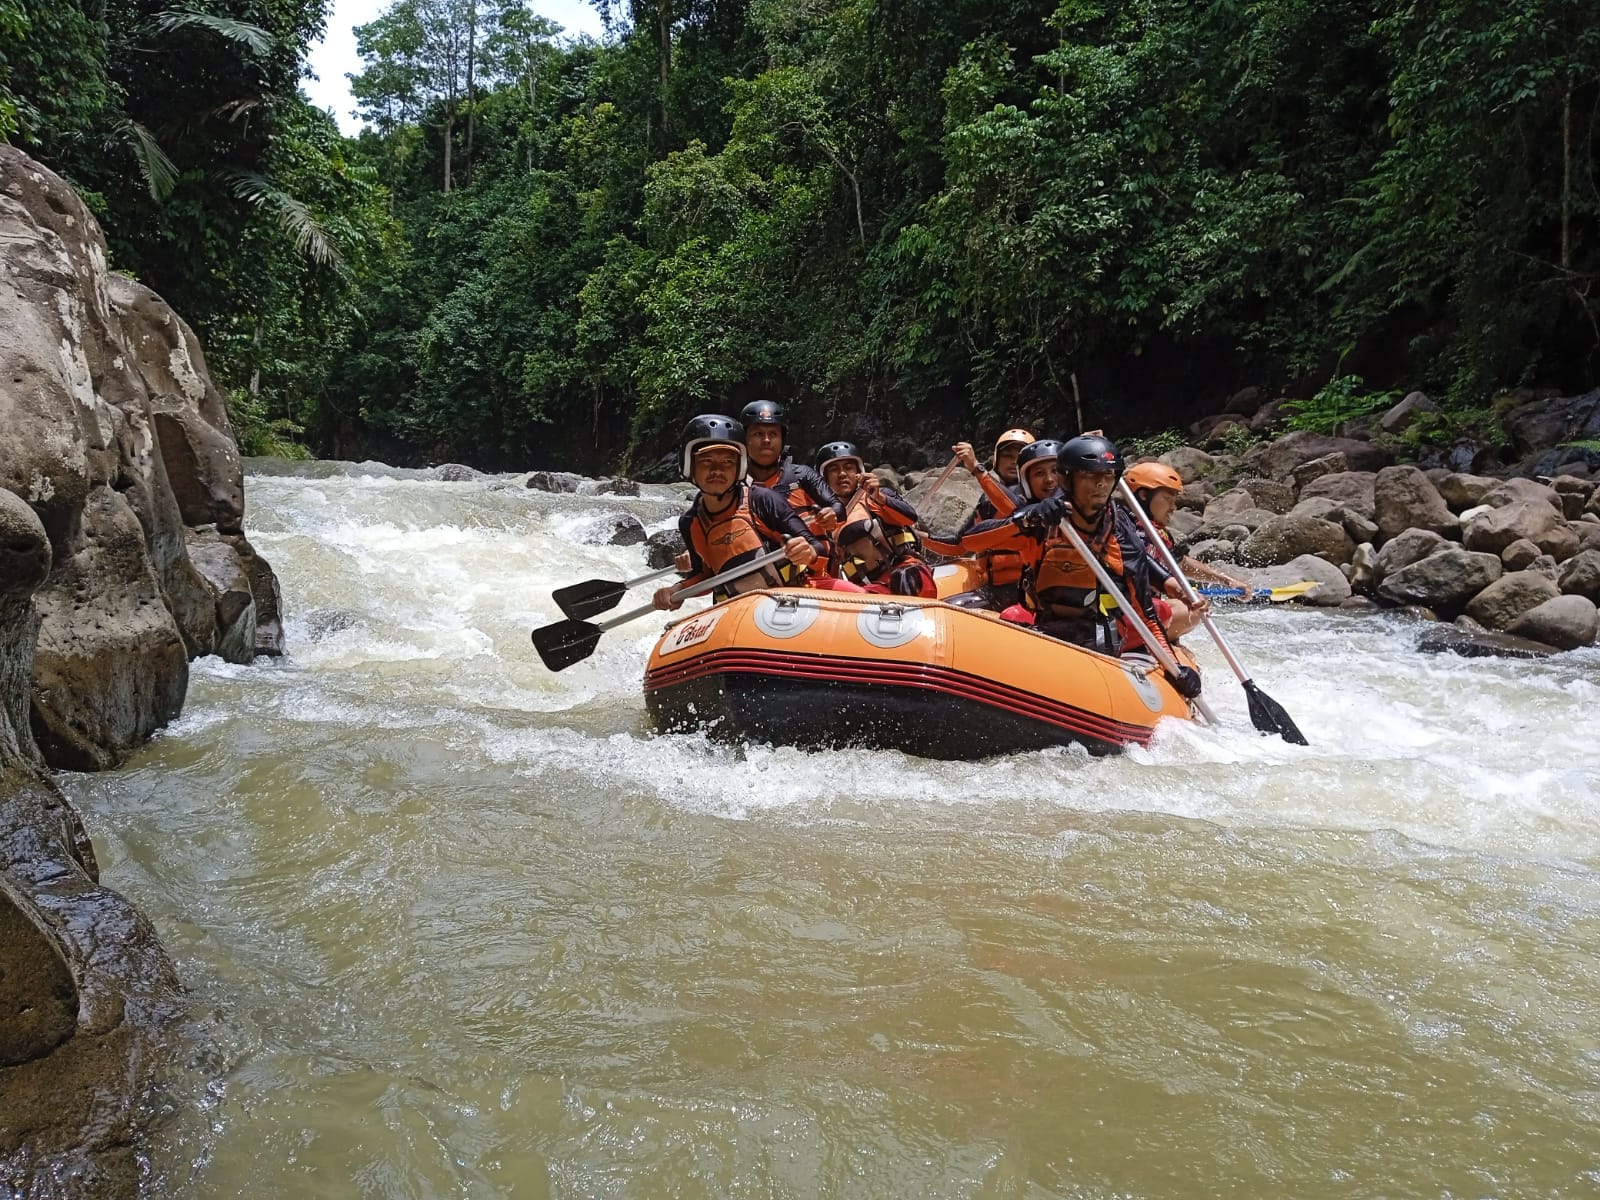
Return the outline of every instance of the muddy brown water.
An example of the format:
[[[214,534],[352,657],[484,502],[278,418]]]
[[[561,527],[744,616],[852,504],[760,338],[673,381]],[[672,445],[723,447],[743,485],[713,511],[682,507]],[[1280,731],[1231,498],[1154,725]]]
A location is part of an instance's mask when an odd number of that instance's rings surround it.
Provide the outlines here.
[[[1600,652],[1527,663],[1419,657],[1407,624],[1254,608],[1226,615],[1242,658],[1312,740],[1308,750],[1256,735],[1215,651],[1201,651],[1224,729],[1167,728],[1152,749],[1102,761],[1064,750],[968,765],[883,754],[732,747],[647,731],[638,685],[656,617],[607,634],[593,659],[551,676],[530,650],[528,630],[556,618],[549,590],[580,579],[640,574],[639,549],[593,548],[581,539],[597,519],[620,508],[664,526],[680,503],[663,488],[634,500],[534,494],[505,479],[450,484],[371,465],[257,466],[249,481],[251,537],[283,579],[291,657],[249,668],[197,662],[185,715],[122,771],[64,779],[95,837],[106,879],[153,916],[191,992],[194,1019],[154,1116],[147,1191],[177,1197],[789,1197],[1558,1196],[1600,1192]]]

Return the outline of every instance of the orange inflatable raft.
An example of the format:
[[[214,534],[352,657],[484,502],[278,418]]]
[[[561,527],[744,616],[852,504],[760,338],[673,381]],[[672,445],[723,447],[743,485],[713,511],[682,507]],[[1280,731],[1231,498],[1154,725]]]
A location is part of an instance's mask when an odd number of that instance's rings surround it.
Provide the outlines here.
[[[1149,743],[1161,717],[1190,718],[1193,712],[1157,668],[1101,655],[1002,620],[993,612],[960,608],[936,600],[782,587],[746,593],[669,625],[651,653],[644,682],[647,709],[658,730],[704,730],[731,739],[810,747],[863,745],[939,759],[976,759],[1006,752],[1079,742],[1096,754]],[[960,589],[967,580],[941,567],[941,595]]]

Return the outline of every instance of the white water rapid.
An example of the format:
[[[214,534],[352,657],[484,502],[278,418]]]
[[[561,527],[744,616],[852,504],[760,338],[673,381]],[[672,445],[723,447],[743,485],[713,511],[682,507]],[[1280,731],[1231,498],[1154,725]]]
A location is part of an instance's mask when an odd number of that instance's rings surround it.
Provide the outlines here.
[[[584,530],[619,508],[663,528],[683,502],[666,488],[633,500],[534,493],[512,477],[452,483],[377,466],[256,464],[248,482],[250,537],[283,581],[289,657],[248,667],[195,662],[186,713],[121,771],[64,778],[94,837],[105,879],[151,914],[191,991],[194,1012],[156,1116],[149,1194],[180,1197],[790,1197],[1561,1196],[1600,1192],[1600,650],[1532,662],[1420,656],[1412,623],[1256,606],[1222,615],[1242,659],[1312,741],[1308,750],[1258,735],[1218,654],[1199,643],[1220,730],[1173,724],[1150,749],[1102,760],[1063,750],[967,765],[886,754],[730,747],[647,730],[639,685],[656,615],[606,634],[593,658],[552,675],[531,651],[529,629],[556,619],[554,586],[644,573],[641,549],[584,545]]]

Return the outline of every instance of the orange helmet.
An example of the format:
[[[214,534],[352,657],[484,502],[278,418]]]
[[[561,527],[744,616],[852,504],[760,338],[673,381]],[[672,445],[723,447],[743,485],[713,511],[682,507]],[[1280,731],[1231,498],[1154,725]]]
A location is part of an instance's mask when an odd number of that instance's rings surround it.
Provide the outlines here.
[[[1026,429],[1018,428],[1013,428],[1007,430],[999,436],[994,447],[993,455],[997,457],[1001,448],[1008,444],[1016,444],[1020,446],[1031,444],[1036,440],[1033,434]]]
[[[1168,489],[1181,492],[1184,486],[1181,477],[1174,469],[1157,461],[1147,461],[1135,465],[1127,469],[1124,477],[1133,491]]]

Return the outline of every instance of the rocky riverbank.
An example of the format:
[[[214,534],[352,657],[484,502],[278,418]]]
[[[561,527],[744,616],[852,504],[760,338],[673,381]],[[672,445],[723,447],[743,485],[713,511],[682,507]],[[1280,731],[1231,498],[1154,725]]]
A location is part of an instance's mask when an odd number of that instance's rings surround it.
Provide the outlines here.
[[[1351,424],[1342,437],[1293,430],[1278,437],[1283,401],[1262,402],[1257,388],[1229,400],[1225,411],[1197,422],[1189,431],[1195,443],[1159,455],[1185,482],[1172,528],[1181,551],[1266,587],[1315,582],[1294,604],[1359,611],[1398,609],[1441,625],[1421,638],[1420,649],[1475,655],[1545,655],[1595,644],[1600,626],[1600,452],[1585,448],[1600,438],[1600,391],[1574,397],[1537,396],[1506,408],[1499,438],[1425,451],[1416,462],[1398,462],[1407,425],[1436,409],[1425,396],[1415,392],[1385,412]],[[933,495],[940,470],[879,465],[874,471],[918,508],[925,529],[948,535],[970,514],[980,495],[976,481],[960,469]],[[544,490],[628,494],[634,483],[534,472],[526,484]],[[650,535],[646,558],[652,567],[666,566],[680,546],[674,531]],[[900,445],[876,437],[861,446],[870,459]],[[645,529],[618,528],[615,544],[646,540]],[[936,460],[935,449],[920,448],[913,457],[918,464]],[[1228,451],[1251,437],[1258,439],[1241,453]]]
[[[6,452],[0,458],[0,1192],[17,1198],[134,1195],[139,1185],[140,1108],[160,1073],[166,1039],[183,1012],[179,983],[152,927],[122,896],[100,885],[93,850],[80,818],[52,781],[49,769],[101,770],[115,765],[182,710],[191,658],[214,653],[238,662],[283,652],[276,579],[244,535],[243,469],[226,412],[192,330],[151,290],[106,269],[105,238],[71,187],[11,146],[0,145],[0,422]]]

